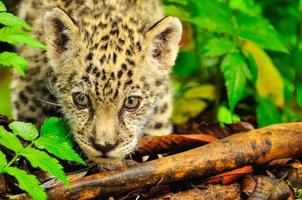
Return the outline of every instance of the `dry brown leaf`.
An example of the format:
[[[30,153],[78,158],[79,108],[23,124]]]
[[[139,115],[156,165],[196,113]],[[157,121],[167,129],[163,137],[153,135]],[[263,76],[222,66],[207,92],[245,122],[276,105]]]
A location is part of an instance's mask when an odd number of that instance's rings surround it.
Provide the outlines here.
[[[250,175],[246,176],[245,176],[241,182],[241,188],[242,192],[249,196],[252,194],[256,186],[256,181],[254,177],[252,176],[248,176]]]
[[[209,134],[214,136],[220,139],[224,138],[237,133],[250,131],[254,129],[253,125],[249,123],[245,122],[240,122],[232,124],[226,125],[223,129],[219,123],[209,124],[197,123],[193,121],[192,121],[188,123],[187,124],[176,127],[177,133],[182,133],[180,134],[189,133],[196,133]]]
[[[270,162],[268,166],[271,167],[284,167],[289,166],[297,162],[301,163],[299,161],[292,158],[285,158],[281,159],[273,160],[274,161]]]
[[[227,172],[211,177],[207,180],[208,183],[213,184],[221,184],[226,185],[230,184],[234,182],[240,178],[244,176],[253,172],[253,167],[251,166],[247,166]]]
[[[138,147],[137,152],[138,153],[142,155],[158,154],[170,152],[175,152],[203,145],[212,142],[219,140],[217,138],[211,135],[201,134],[189,134],[185,135],[171,134],[173,135],[163,136],[149,136],[142,138],[140,142]]]

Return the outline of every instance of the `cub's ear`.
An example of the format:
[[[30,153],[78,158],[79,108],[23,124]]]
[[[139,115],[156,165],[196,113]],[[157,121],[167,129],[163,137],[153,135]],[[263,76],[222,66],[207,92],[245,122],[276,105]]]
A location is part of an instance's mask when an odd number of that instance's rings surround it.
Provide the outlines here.
[[[151,41],[151,54],[153,58],[153,59],[157,60],[161,67],[168,68],[172,67],[175,63],[176,58],[178,53],[180,40],[181,40],[182,32],[182,25],[179,19],[175,17],[166,17],[157,23],[147,32],[146,36],[149,41]]]
[[[58,8],[55,8],[51,11],[46,13],[45,17],[44,18],[44,29],[46,37],[46,43],[48,47],[48,54],[50,59],[59,59],[66,50],[70,48],[71,43],[77,41],[76,38],[77,37],[79,33],[79,29],[78,28],[75,24],[72,18],[69,16],[62,10]]]

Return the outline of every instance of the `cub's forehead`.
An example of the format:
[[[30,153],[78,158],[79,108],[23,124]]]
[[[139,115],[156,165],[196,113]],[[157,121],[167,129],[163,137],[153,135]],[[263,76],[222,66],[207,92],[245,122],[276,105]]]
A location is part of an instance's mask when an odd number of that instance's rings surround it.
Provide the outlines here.
[[[79,12],[76,20],[80,30],[80,37],[79,42],[81,47],[76,58],[79,70],[81,75],[77,75],[76,81],[82,85],[83,82],[85,87],[94,93],[97,99],[107,98],[113,101],[125,95],[130,91],[138,91],[148,85],[146,78],[150,70],[145,66],[146,46],[144,35],[147,28],[146,23],[136,16],[123,15],[123,12],[118,12],[114,9],[106,9],[101,13],[94,10]]]

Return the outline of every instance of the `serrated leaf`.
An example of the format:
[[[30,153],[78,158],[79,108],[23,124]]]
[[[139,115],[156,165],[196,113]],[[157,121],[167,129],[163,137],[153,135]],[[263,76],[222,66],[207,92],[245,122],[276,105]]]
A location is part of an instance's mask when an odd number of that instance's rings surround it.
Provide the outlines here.
[[[23,27],[27,30],[32,30],[31,26],[30,26],[24,21],[10,13],[2,12],[0,12],[0,24],[1,24],[9,26],[16,26]]]
[[[217,113],[217,119],[220,123],[227,124],[232,124],[236,122],[239,122],[240,121],[240,117],[232,112],[226,107],[224,106],[220,106]]]
[[[257,118],[259,127],[264,127],[268,125],[274,124],[281,123],[281,116],[274,104],[270,99],[261,98],[257,98],[257,101],[258,105],[256,111],[257,109]]]
[[[230,107],[231,112],[234,112],[234,110],[237,104],[244,96],[247,83],[247,78],[251,76],[248,68],[246,63],[240,53],[232,53],[228,55],[227,55],[222,62],[221,66],[221,70],[224,76],[225,81],[227,90]]]
[[[56,136],[48,135],[45,136],[41,136],[35,143],[35,146],[39,148],[40,149],[44,149],[46,150],[57,157],[63,160],[72,161],[79,162],[77,163],[85,164],[85,161],[73,150],[71,144],[65,141],[62,141],[62,139]]]
[[[53,158],[45,152],[30,147],[26,147],[21,153],[21,155],[28,159],[32,166],[36,168],[38,167],[39,168],[53,175],[57,178],[61,180],[65,185],[69,186],[69,183],[67,179],[63,170],[63,168],[59,163],[57,159]]]
[[[24,44],[29,46],[32,47],[44,49],[47,47],[35,39],[27,33],[26,33],[19,28],[17,27],[10,27],[8,26],[1,29],[0,30],[0,41],[6,42],[15,45],[20,45]]]
[[[17,137],[13,134],[9,132],[2,126],[0,126],[0,144],[8,149],[9,149],[15,152],[21,152],[23,150],[23,146]]]
[[[41,135],[35,143],[36,146],[41,149],[45,149],[57,157],[63,159],[63,160],[74,161],[82,164],[86,164],[85,163],[81,157],[72,149],[72,143],[69,138],[70,130],[67,124],[63,119],[55,118],[54,117],[46,120],[44,122],[41,127]]]
[[[71,142],[68,136],[69,136],[70,132],[70,129],[67,123],[62,119],[54,117],[53,117],[46,119],[43,123],[41,127],[41,136],[50,135],[55,135],[69,142]]]
[[[201,28],[203,28],[207,30],[212,32],[225,33],[232,33],[233,31],[231,23],[232,14],[231,11],[226,3],[217,1],[218,0],[203,0],[201,1],[194,1],[197,7],[199,14],[198,12],[198,17],[193,17],[195,18],[190,19],[194,24]]]
[[[260,97],[265,98],[270,98],[273,100],[274,104],[280,107],[284,107],[284,82],[282,77],[280,73],[276,67],[274,65],[271,59],[262,48],[259,47],[255,44],[251,42],[246,42],[244,45],[244,50],[248,52],[245,54],[251,54],[253,57],[257,65],[258,77],[256,84],[256,88],[258,93]]]
[[[4,53],[0,53],[0,65],[3,67],[14,67],[21,76],[24,76],[25,72],[29,65],[27,61],[21,56],[16,53],[8,52],[2,52]]]
[[[32,141],[37,138],[39,134],[38,131],[34,125],[30,123],[27,123],[15,121],[9,124],[9,128],[13,131],[13,133],[21,137],[25,140],[30,141]]]
[[[214,100],[216,95],[215,90],[215,86],[213,85],[207,84],[203,84],[205,85],[201,85],[194,87],[190,88],[184,93],[183,97],[187,99],[203,99],[210,100],[210,101]]]
[[[1,151],[0,152],[0,172],[1,174],[3,172],[3,168],[7,165],[7,162],[5,154]]]
[[[2,4],[4,3],[0,1],[0,12],[5,12],[6,10],[6,8],[4,4]]]
[[[228,53],[231,53],[236,51],[236,47],[233,42],[227,39],[221,38],[213,38],[215,39],[211,39],[208,43],[203,49],[204,55],[208,57],[218,57],[224,55]]]
[[[6,169],[6,173],[16,178],[18,182],[19,187],[28,193],[33,199],[34,200],[46,200],[47,198],[47,196],[43,188],[41,187],[39,182],[35,176],[28,174],[23,170],[13,167],[9,167]]]
[[[260,17],[252,17],[241,13],[237,17],[237,22],[239,26],[238,30],[237,31],[238,36],[244,39],[249,40],[255,43],[261,47],[265,49],[282,52],[287,53],[289,53],[288,52],[287,48],[283,45],[280,39],[280,37],[278,33],[268,20],[265,19]]]

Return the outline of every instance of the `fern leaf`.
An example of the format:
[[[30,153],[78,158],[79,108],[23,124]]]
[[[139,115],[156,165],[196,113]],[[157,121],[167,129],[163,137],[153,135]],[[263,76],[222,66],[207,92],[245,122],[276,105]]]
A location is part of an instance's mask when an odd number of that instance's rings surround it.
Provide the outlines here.
[[[35,146],[41,149],[45,149],[52,154],[59,158],[63,160],[74,161],[83,164],[85,164],[84,160],[72,149],[72,144],[68,137],[70,130],[68,126],[64,120],[56,118],[50,118],[46,120],[45,121],[41,128],[41,135],[35,143]]]
[[[23,27],[27,30],[32,30],[31,26],[29,25],[24,21],[10,13],[2,12],[0,12],[0,24],[6,25],[8,26],[12,26]]]
[[[15,53],[9,52],[2,52],[4,53],[0,53],[0,65],[4,67],[14,67],[21,76],[24,76],[25,72],[25,71],[28,67],[29,64],[28,63],[23,57]]]
[[[23,146],[17,137],[13,134],[7,131],[6,130],[3,126],[0,126],[0,144],[8,149],[9,149],[17,153],[17,152],[21,152],[24,148]]]
[[[4,172],[3,171],[3,169],[7,164],[7,162],[6,157],[4,153],[0,151],[0,173]]]
[[[48,136],[42,136],[35,142],[35,146],[40,149],[44,149],[46,150],[57,157],[63,160],[72,161],[83,164],[85,164],[84,160],[73,150],[71,145],[67,142],[66,141],[62,141],[62,139],[56,136],[46,135]]]
[[[5,12],[6,10],[6,8],[4,4],[0,1],[0,12]]]
[[[8,26],[1,29],[0,30],[0,41],[6,42],[15,45],[20,45],[24,44],[29,46],[32,47],[44,49],[46,49],[46,46],[39,42],[28,34],[23,31],[18,27],[10,27]]]
[[[16,121],[9,124],[9,128],[13,131],[13,133],[23,138],[23,139],[28,141],[32,141],[37,138],[39,134],[38,131],[34,125],[30,123],[26,123]]]
[[[46,152],[35,149],[31,147],[26,147],[21,153],[21,155],[28,159],[31,164],[33,167],[37,167],[53,175],[57,178],[61,180],[64,184],[69,186],[69,183],[62,168],[63,168],[59,163],[57,159],[53,158],[46,153]]]
[[[69,141],[67,142],[71,143],[71,141],[69,137],[68,137],[70,133],[70,129],[66,122],[62,119],[56,118],[57,117],[53,117],[46,119],[43,123],[41,127],[41,136],[52,135],[54,135],[60,138],[62,138],[62,140]]]
[[[19,187],[30,194],[32,196],[33,200],[46,200],[47,198],[46,194],[44,190],[39,184],[40,184],[36,177],[32,175],[27,174],[25,171],[14,167],[8,167],[5,172],[10,175],[15,177],[17,179]]]

